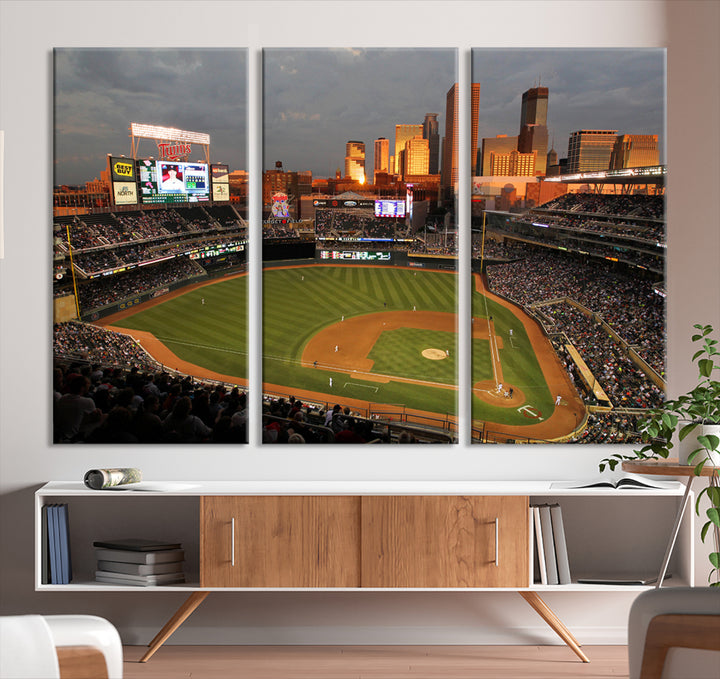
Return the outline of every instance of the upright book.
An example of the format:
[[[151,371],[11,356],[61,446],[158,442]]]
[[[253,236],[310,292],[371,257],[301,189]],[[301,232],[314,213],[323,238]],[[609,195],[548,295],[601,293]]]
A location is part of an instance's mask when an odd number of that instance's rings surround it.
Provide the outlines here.
[[[558,572],[559,584],[571,584],[571,577],[568,552],[561,506],[558,504],[552,504],[550,508],[551,517],[556,559]]]

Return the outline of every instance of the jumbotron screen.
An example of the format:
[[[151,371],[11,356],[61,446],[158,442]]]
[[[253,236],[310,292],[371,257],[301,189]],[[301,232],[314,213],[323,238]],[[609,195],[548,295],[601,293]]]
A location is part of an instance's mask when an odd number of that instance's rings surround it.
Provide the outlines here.
[[[375,217],[405,218],[406,213],[406,205],[405,200],[375,200]]]
[[[191,163],[172,161],[139,160],[137,164],[141,203],[157,203],[201,202],[209,201],[210,185],[208,178],[208,165],[204,163]]]

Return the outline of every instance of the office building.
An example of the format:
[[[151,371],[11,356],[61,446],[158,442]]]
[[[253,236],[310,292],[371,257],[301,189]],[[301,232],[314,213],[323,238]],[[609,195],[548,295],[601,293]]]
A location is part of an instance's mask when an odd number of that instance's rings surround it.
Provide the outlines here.
[[[425,175],[429,174],[429,140],[418,136],[406,141],[403,153],[403,177],[412,176]]]
[[[536,173],[536,162],[537,156],[536,152],[525,153],[521,153],[516,150],[513,150],[508,153],[497,153],[493,152],[489,154],[490,176],[534,176]]]
[[[491,154],[508,154],[512,151],[517,150],[518,136],[498,135],[494,138],[482,138],[480,175],[484,176],[489,176],[493,174],[491,170]]]
[[[348,141],[346,145],[345,166],[345,177],[364,184],[365,178],[365,143],[358,141]]]
[[[621,169],[635,167],[654,166],[659,164],[658,135],[631,135],[625,134],[616,136],[611,158],[610,169]]]
[[[520,154],[536,152],[536,158],[535,173],[539,175],[546,175],[546,167],[548,144],[548,136],[547,121],[549,90],[545,87],[538,87],[530,89],[523,93],[522,97],[521,118],[517,149]]]
[[[429,174],[437,174],[439,171],[439,150],[440,146],[438,114],[434,113],[426,113],[423,124],[423,138],[429,141]]]
[[[402,174],[403,166],[400,157],[400,153],[404,150],[406,142],[416,136],[423,136],[423,124],[397,124],[395,128],[395,165],[393,171],[398,175]]]
[[[572,133],[569,139],[568,148],[568,163],[567,172],[572,173],[609,169],[612,152],[616,141],[617,130],[580,130]]]
[[[374,141],[373,181],[374,183],[376,174],[382,172],[387,173],[389,169],[389,140],[383,137],[380,137]]]
[[[521,119],[520,126],[521,130],[525,125],[547,125],[547,121],[549,90],[545,87],[532,88],[523,93],[522,98]]]
[[[445,134],[443,142],[442,175],[441,181],[443,189],[453,189],[458,182],[458,164],[459,130],[458,109],[459,105],[458,88],[457,82],[451,87],[446,96]],[[477,155],[480,83],[471,83],[471,133],[470,146],[471,158],[475,159]]]

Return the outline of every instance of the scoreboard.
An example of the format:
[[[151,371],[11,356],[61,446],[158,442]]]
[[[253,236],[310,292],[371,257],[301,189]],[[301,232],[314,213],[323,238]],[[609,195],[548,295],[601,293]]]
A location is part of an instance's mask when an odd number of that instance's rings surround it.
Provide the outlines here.
[[[318,254],[321,260],[359,261],[373,261],[390,262],[392,252],[382,251],[356,251],[348,250],[344,251],[340,250],[320,250]]]
[[[404,200],[375,200],[375,216],[378,217],[404,218],[406,215],[406,204]]]

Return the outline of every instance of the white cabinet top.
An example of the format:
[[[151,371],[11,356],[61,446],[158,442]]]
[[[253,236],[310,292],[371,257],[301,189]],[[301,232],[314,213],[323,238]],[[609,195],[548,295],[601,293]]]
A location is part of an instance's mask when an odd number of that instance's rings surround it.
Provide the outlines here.
[[[617,494],[622,496],[681,495],[684,489],[683,484],[677,482],[665,483],[668,487],[660,489],[566,488],[557,488],[552,481],[197,481],[147,481],[102,491],[90,490],[80,481],[53,481],[46,484],[37,491],[37,496],[192,496],[219,495],[473,495],[584,496],[595,495],[604,496]]]

